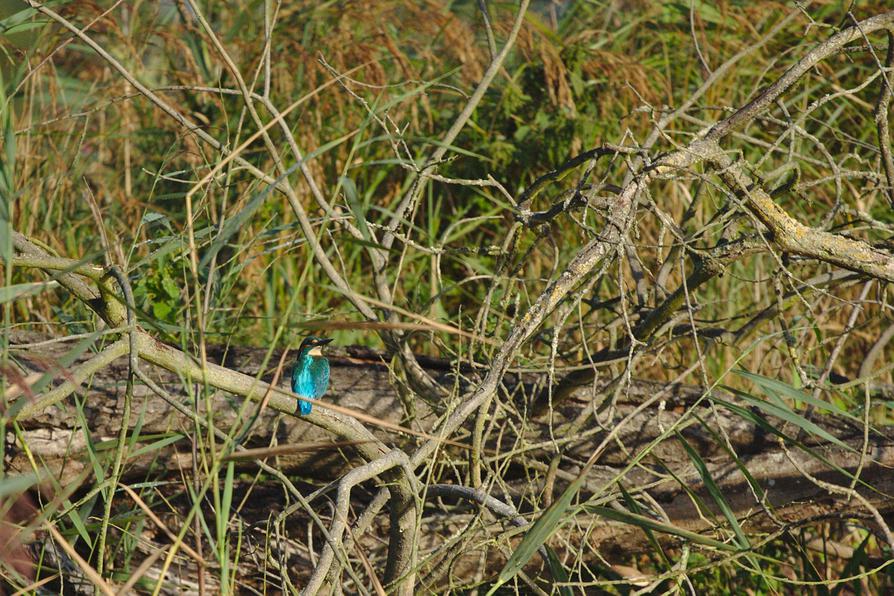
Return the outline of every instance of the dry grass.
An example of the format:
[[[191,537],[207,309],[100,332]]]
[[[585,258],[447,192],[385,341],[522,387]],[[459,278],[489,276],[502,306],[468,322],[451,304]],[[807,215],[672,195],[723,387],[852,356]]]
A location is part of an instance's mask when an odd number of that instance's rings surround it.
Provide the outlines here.
[[[786,3],[540,2],[527,14],[511,52],[433,177],[419,187],[418,202],[391,222],[419,185],[419,173],[488,70],[492,56],[477,2],[238,2],[208,5],[206,17],[256,99],[252,104],[264,123],[275,117],[263,100],[282,109],[306,94],[320,90],[285,119],[288,133],[274,125],[206,186],[194,187],[225,155],[184,130],[91,49],[55,23],[35,28],[18,38],[0,38],[5,112],[12,179],[6,192],[11,228],[60,256],[122,266],[132,283],[140,326],[201,360],[207,344],[279,348],[294,342],[310,324],[328,325],[337,342],[381,348],[397,336],[416,353],[450,360],[463,374],[452,394],[435,399],[434,417],[459,402],[460,388],[479,383],[510,333],[578,252],[607,226],[616,194],[640,168],[639,155],[620,153],[564,171],[532,198],[530,211],[546,211],[579,188],[591,193],[589,208],[570,209],[542,224],[523,226],[515,201],[538,177],[597,145],[643,146],[659,120],[684,103],[723,62],[753,46],[794,9]],[[837,270],[828,263],[758,247],[686,291],[686,300],[633,358],[606,356],[629,348],[635,329],[727,241],[773,242],[708,166],[698,165],[651,181],[629,232],[631,250],[586,280],[548,316],[512,360],[511,370],[552,375],[553,384],[596,359],[597,381],[632,379],[754,389],[729,370],[740,368],[788,383],[881,426],[889,423],[892,345],[879,346],[873,367],[863,365],[892,320],[888,285],[857,276],[826,281],[817,277]],[[803,223],[891,250],[892,224],[873,114],[887,42],[874,34],[872,52],[839,52],[818,64],[772,109],[723,142],[790,215]],[[104,2],[65,3],[56,9],[115,57],[131,74],[228,149],[237,147],[258,130],[235,78],[186,3]],[[266,565],[285,591],[290,557],[315,563],[323,537],[306,510],[262,530],[222,513],[225,499],[250,505],[253,490],[273,495],[285,483],[268,469],[240,477],[218,457],[214,435],[198,426],[186,449],[195,466],[141,500],[175,533],[211,561],[206,590],[273,586]],[[535,520],[573,479],[532,463],[552,460],[579,471],[588,454],[557,447],[526,459],[527,445],[554,431],[531,421],[518,396],[500,393],[463,432],[462,443],[493,440],[504,431],[516,438],[504,460],[471,463],[449,451],[423,465],[425,481],[462,483],[514,495]],[[669,154],[748,101],[851,18],[834,2],[814,2],[762,46],[742,58],[646,148],[650,161]],[[484,588],[515,546],[482,510],[441,502],[421,507],[420,583],[433,590]],[[829,580],[870,568],[805,553],[789,534],[766,532],[753,552],[771,562],[766,575],[751,568],[756,560],[693,553],[689,575],[654,584],[713,591],[736,578],[763,592],[792,589],[779,575],[806,578],[806,567]],[[93,331],[97,318],[86,305],[61,289],[4,301],[5,326],[62,335]],[[594,518],[581,514],[551,542],[579,588],[625,593],[636,585],[588,542]],[[381,318],[371,323],[322,265],[292,204],[258,178],[251,166],[275,179],[296,162],[292,142],[304,152],[307,171],[287,177],[326,257],[352,290],[380,301],[364,303]],[[160,539],[142,513],[118,511],[108,562],[118,570],[138,567]],[[858,521],[833,519],[810,527],[874,560],[888,552]],[[353,560],[345,572],[358,587],[384,570],[386,531],[376,526],[358,540],[369,560]],[[688,546],[663,553],[656,547],[631,562],[654,578],[689,556]],[[517,5],[488,2],[497,48],[511,35]],[[100,480],[78,489],[84,524],[98,522]],[[866,413],[861,385],[844,385],[870,371],[878,394]],[[393,380],[410,400],[419,398],[407,372],[395,358]],[[6,286],[34,281],[34,270],[6,268]],[[82,536],[96,533],[92,524],[73,542],[89,566],[98,560]],[[863,580],[871,590],[887,584],[886,571]],[[352,516],[373,498],[361,484]],[[881,8],[857,5],[853,17],[866,19]],[[71,503],[46,512],[60,525]],[[306,495],[317,482],[306,479],[294,490]],[[94,453],[92,461],[100,472],[108,459]],[[571,416],[566,431],[585,432]],[[272,36],[265,37],[265,22],[276,19]],[[387,268],[374,266],[380,248]]]

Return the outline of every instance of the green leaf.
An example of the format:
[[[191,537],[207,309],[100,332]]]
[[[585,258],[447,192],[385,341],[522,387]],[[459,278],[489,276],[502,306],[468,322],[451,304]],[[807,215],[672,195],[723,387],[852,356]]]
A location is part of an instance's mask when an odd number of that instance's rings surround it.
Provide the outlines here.
[[[173,309],[169,303],[161,301],[156,301],[152,303],[153,316],[157,319],[162,320],[166,320],[168,316],[172,311]]]
[[[852,473],[831,461],[820,452],[805,445],[796,439],[787,435],[781,431],[778,424],[773,424],[759,414],[748,408],[722,400],[712,396],[712,402],[725,408],[758,426],[767,432],[795,445],[805,453],[863,487],[886,497],[888,497],[879,491],[859,477],[855,477]]]
[[[79,426],[83,432],[87,457],[92,468],[98,485],[104,485],[106,478],[105,470],[99,457],[97,446],[93,439],[84,411],[84,404],[80,398],[75,393],[76,409],[76,416]],[[114,492],[115,487],[104,486],[104,498],[109,498]],[[106,495],[106,491],[111,491],[111,494]]]
[[[88,517],[94,506],[98,495],[97,495],[81,508],[77,510],[71,508],[70,502],[66,499],[66,509],[68,509],[67,516],[76,530],[79,536],[86,544],[89,548],[93,548],[93,542],[90,534],[84,522],[84,518]],[[85,513],[83,518],[81,514],[82,510]]]
[[[702,429],[706,430],[714,439],[716,443],[733,461],[736,465],[739,471],[747,481],[751,489],[758,498],[762,500],[765,499],[765,490],[753,476],[750,471],[735,451],[729,447],[723,437],[716,431],[704,420],[699,415],[695,414],[695,418],[700,424]],[[768,502],[764,504],[768,509],[772,509],[772,505]]]
[[[22,33],[34,29],[38,29],[43,27],[51,21],[47,20],[38,20],[36,21],[28,22],[7,28],[3,33],[8,36],[11,36],[15,34]]]
[[[167,216],[161,213],[152,211],[147,211],[143,216],[141,220],[141,225],[150,225],[157,222],[168,224],[168,220]]]
[[[871,532],[867,532],[865,537],[854,551],[844,568],[839,575],[840,578],[854,578],[849,584],[843,582],[838,584],[831,593],[831,596],[838,596],[843,593],[852,594],[860,594],[861,592],[859,581],[856,577],[862,568],[869,568],[869,559],[866,552],[869,542],[873,535]]]
[[[4,151],[0,147],[0,259],[8,265],[11,261],[13,253],[12,248],[12,205],[16,192],[14,186],[15,159],[16,155],[15,133],[13,123],[12,102],[7,100],[5,88],[6,84],[2,72],[0,72],[0,125],[2,129]]]
[[[161,285],[163,290],[170,298],[175,299],[180,297],[180,289],[176,282],[171,277],[167,271],[164,271],[162,275]]]
[[[234,462],[230,461],[227,465],[225,478],[224,489],[220,514],[225,521],[229,519],[232,502],[234,483]],[[224,527],[227,525],[224,522]]]
[[[693,0],[693,10],[705,21],[717,25],[723,25],[726,20],[717,8],[712,3],[701,0]],[[688,13],[689,8],[687,5],[686,9]]]
[[[682,18],[687,22],[690,20],[690,9],[704,21],[713,25],[721,26],[728,20],[710,3],[703,0],[691,0],[691,7],[689,2],[678,2],[665,4],[663,13],[660,20],[666,23],[679,23]]]

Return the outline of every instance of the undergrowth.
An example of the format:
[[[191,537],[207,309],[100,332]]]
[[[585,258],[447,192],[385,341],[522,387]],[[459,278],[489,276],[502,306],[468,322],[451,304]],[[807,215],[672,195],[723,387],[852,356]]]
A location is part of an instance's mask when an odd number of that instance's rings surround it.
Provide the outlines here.
[[[319,265],[289,203],[234,160],[195,195],[186,196],[224,158],[164,115],[92,49],[57,25],[13,0],[0,5],[3,151],[0,181],[8,225],[58,255],[97,265],[116,263],[128,272],[140,326],[198,358],[200,344],[278,349],[297,344],[313,323],[339,322],[329,333],[339,345],[386,346]],[[726,60],[754,45],[795,8],[781,1],[659,2],[621,0],[610,2],[534,2],[512,51],[411,212],[401,216],[384,277],[395,306],[416,316],[408,343],[414,352],[482,369],[556,273],[605,225],[607,207],[570,210],[537,225],[519,226],[517,199],[542,176],[585,151],[608,143],[637,148],[663,116],[679,106]],[[285,120],[334,215],[323,209],[295,170],[289,174],[326,254],[352,289],[371,296],[376,283],[369,230],[381,235],[418,179],[417,171],[462,110],[493,58],[478,1],[202,2],[205,15],[255,94],[281,109],[304,100]],[[882,284],[860,296],[865,280],[854,278],[826,288],[818,278],[833,268],[791,255],[766,252],[740,258],[688,297],[691,309],[660,332],[661,347],[638,358],[632,377],[670,383],[700,359],[703,367],[683,376],[683,383],[752,391],[755,385],[729,372],[740,368],[809,393],[834,353],[827,398],[841,411],[880,426],[890,423],[891,395],[870,403],[857,379],[880,330],[891,325],[890,291]],[[197,534],[213,580],[181,589],[265,591],[272,531],[263,540],[251,533],[274,520],[253,509],[249,525],[240,516],[257,492],[275,501],[277,476],[237,469],[217,458],[215,437],[200,426],[141,436],[141,412],[127,450],[145,455],[180,445],[201,473],[164,474],[164,463],[129,484],[177,537],[164,536],[133,499],[115,511],[107,553],[94,552],[116,439],[88,429],[89,403],[74,404],[88,466],[82,486],[55,486],[53,501],[40,503],[87,562],[108,561],[109,579],[123,585],[151,552],[140,536],[178,543]],[[892,218],[878,167],[874,118],[882,43],[877,54],[842,52],[816,66],[786,97],[785,109],[767,113],[733,138],[729,145],[788,213],[807,225],[854,236],[889,250]],[[747,218],[724,219],[732,198],[702,166],[658,181],[643,195],[632,233],[637,251],[582,289],[576,308],[551,315],[515,361],[518,373],[556,375],[587,366],[594,353],[624,348],[633,312],[642,317],[677,288],[708,251],[755,227]],[[821,593],[870,593],[894,586],[886,551],[862,519],[826,519],[759,535],[749,556],[690,553],[690,545],[617,555],[621,568],[583,549],[590,528],[573,524],[556,542],[574,579],[553,589],[631,593],[639,585],[619,571],[625,564],[658,577],[686,559],[687,581],[671,575],[653,588],[705,592],[778,593],[804,588]],[[76,23],[141,81],[231,150],[256,131],[234,78],[183,2],[56,2],[54,10]],[[765,44],[749,53],[664,132],[650,156],[670,152],[750,100],[808,50],[846,24],[881,10],[880,4],[822,1],[811,4]],[[89,308],[57,286],[3,296],[6,349],[13,329],[60,335],[93,333],[101,326]],[[588,162],[558,174],[531,196],[531,211],[546,211],[581,188],[620,183],[634,168],[635,154],[617,154],[584,177]],[[448,561],[426,562],[432,589],[487,589],[494,577],[450,572]],[[497,48],[511,31],[516,3],[487,2]],[[276,178],[277,166],[261,139],[241,153],[248,163]],[[431,465],[434,478],[470,475],[461,457]],[[286,134],[274,125],[268,133],[290,168],[299,163]],[[675,329],[689,325],[726,339],[708,347]],[[33,271],[4,267],[5,288],[34,281]],[[475,547],[505,561],[512,552],[486,535]],[[817,538],[848,545],[852,556],[840,559],[815,546]],[[426,326],[433,321],[491,340],[490,344]],[[211,402],[210,391],[183,380],[194,403]],[[604,365],[603,379],[624,372],[624,355]],[[799,393],[781,396],[798,414],[810,409]],[[490,522],[458,509],[464,530]],[[306,493],[322,482],[296,474],[292,479]],[[380,559],[348,566],[348,575],[382,563]],[[255,103],[265,123],[276,115],[260,100]],[[528,512],[546,509],[549,499],[528,502]],[[135,588],[161,589],[147,574]],[[361,238],[346,232],[345,220],[360,226]],[[877,364],[890,362],[891,348],[882,347]],[[299,521],[276,527],[297,536]],[[873,380],[891,384],[890,366]],[[841,102],[820,99],[850,89]],[[97,351],[112,342],[95,338]]]

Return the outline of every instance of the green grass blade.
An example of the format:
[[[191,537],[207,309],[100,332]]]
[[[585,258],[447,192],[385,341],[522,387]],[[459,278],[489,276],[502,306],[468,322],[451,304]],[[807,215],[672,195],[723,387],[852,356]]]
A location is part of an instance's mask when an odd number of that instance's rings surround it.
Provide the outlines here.
[[[52,288],[57,287],[58,283],[53,280],[49,280],[51,281],[16,284],[4,287],[0,287],[0,304],[4,304],[15,300],[31,296]]]
[[[621,511],[607,507],[592,505],[585,505],[584,510],[608,519],[635,526],[645,530],[646,529],[683,538],[693,543],[730,552],[735,552],[740,550],[736,547],[694,532],[663,523],[644,516],[625,511]]]
[[[88,351],[93,345],[103,331],[99,330],[92,333],[80,341],[60,358],[58,364],[62,367],[69,367],[82,355]],[[32,391],[36,394],[42,392],[57,375],[59,370],[50,369],[31,387]]]
[[[16,494],[22,493],[38,482],[39,478],[34,472],[25,474],[5,477],[0,480],[0,498],[4,498]]]
[[[355,183],[351,178],[344,176],[339,176],[339,182],[343,190],[348,205],[355,219],[357,226],[366,242],[370,242],[371,238],[366,219],[366,210],[360,200]]]
[[[866,552],[872,533],[868,532],[864,538],[853,552],[852,556],[848,560],[840,575],[842,577],[852,577],[857,575],[861,569],[869,567],[869,559]],[[855,580],[851,582],[838,584],[831,592],[831,596],[838,596],[843,593],[852,594],[861,594],[860,582]]]
[[[148,454],[184,439],[187,435],[179,434],[174,434],[156,441],[147,445],[145,445],[134,451],[131,453],[130,458],[136,458]]]
[[[750,542],[741,527],[735,514],[724,497],[719,487],[714,480],[709,471],[704,461],[679,432],[675,433],[678,440],[684,448],[697,471],[709,493],[729,523],[732,529],[735,534],[740,547],[744,549],[750,548]]]
[[[552,576],[556,582],[566,583],[569,582],[569,575],[559,559],[556,551],[547,545],[543,545],[547,555],[546,561]],[[559,593],[563,596],[572,596],[573,592],[569,586],[565,585],[557,587]]]
[[[823,438],[827,441],[852,452],[856,452],[856,450],[813,422],[798,414],[780,401],[772,403],[739,390],[728,387],[723,388],[728,391],[737,395],[767,414],[792,424],[814,436]]]
[[[492,595],[501,586],[512,579],[534,555],[537,551],[562,524],[567,519],[565,515],[570,505],[583,483],[583,478],[579,478],[568,486],[562,494],[537,520],[526,533],[521,542],[509,558],[500,573],[496,581],[488,592],[488,596]]]
[[[653,530],[648,527],[643,527],[642,529],[655,552],[658,553],[663,563],[670,569],[672,564],[664,549],[656,537]],[[618,486],[625,504],[627,508],[637,515],[642,515],[642,511],[639,505],[630,493],[626,489],[621,482],[618,482]]]
[[[199,270],[205,270],[210,262],[239,230],[243,228],[270,195],[279,183],[286,179],[289,175],[299,168],[302,162],[297,162],[288,169],[272,183],[268,184],[263,190],[255,194],[238,213],[226,220],[219,233],[212,242],[210,247],[203,256],[199,264]]]
[[[818,461],[860,485],[883,496],[888,497],[860,478],[855,478],[852,473],[835,464],[816,450],[812,449],[796,439],[781,432],[777,426],[771,423],[760,415],[747,408],[716,398],[712,398],[713,403],[720,405],[771,434],[777,436],[794,445]]]
[[[862,420],[846,411],[829,402],[815,398],[810,394],[781,381],[742,370],[735,370],[734,373],[753,382],[768,395],[786,396],[798,402],[804,402],[818,409],[831,412],[836,415],[844,417],[862,425]]]
[[[766,494],[764,489],[751,473],[738,454],[729,447],[723,437],[716,431],[703,419],[699,415],[695,415],[696,420],[701,424],[701,428],[706,430],[714,439],[717,445],[732,459],[739,471],[743,476],[758,499],[765,501],[765,507],[771,510],[772,506],[765,499]]]

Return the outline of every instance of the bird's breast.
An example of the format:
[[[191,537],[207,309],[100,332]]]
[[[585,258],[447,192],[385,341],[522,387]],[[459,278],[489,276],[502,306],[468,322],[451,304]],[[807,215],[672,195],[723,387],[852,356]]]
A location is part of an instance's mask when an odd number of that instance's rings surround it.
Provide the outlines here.
[[[329,378],[329,366],[328,361],[324,358],[304,357],[300,359],[292,376],[292,391],[303,397],[317,398],[323,395],[328,388]]]

